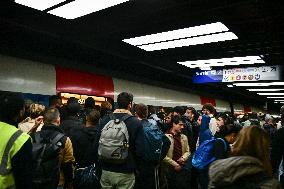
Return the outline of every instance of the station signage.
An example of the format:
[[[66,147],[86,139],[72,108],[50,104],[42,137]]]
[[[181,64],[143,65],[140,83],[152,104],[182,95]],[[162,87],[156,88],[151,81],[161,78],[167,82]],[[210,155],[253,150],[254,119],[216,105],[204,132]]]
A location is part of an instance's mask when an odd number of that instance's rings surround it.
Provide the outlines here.
[[[280,67],[278,66],[264,66],[262,67],[257,67],[237,68],[229,69],[217,70],[213,70],[196,72],[194,76],[193,77],[193,83],[198,83],[219,82],[245,82],[269,80],[280,80]]]

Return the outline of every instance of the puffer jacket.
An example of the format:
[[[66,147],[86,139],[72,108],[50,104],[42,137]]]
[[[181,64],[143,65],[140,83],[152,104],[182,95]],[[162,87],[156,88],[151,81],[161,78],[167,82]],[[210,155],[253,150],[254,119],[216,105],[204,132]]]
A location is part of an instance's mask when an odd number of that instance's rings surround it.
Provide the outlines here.
[[[234,189],[238,188],[247,189],[281,189],[280,184],[278,181],[267,176],[263,167],[262,163],[257,159],[253,157],[249,156],[237,156],[229,158],[215,161],[211,165],[209,171],[209,177],[210,179],[208,189]]]

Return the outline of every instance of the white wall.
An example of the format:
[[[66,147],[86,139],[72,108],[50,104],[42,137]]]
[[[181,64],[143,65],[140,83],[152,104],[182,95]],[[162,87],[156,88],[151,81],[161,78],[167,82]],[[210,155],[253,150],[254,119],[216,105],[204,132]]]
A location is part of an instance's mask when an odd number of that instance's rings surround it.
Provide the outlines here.
[[[50,95],[56,94],[56,75],[54,66],[17,58],[6,56],[0,55],[0,91],[10,91],[28,93]]]
[[[132,93],[134,96],[134,102],[137,103],[143,103],[148,105],[163,106],[169,107],[180,106],[189,106],[189,105],[194,107],[197,109],[201,109],[200,98],[198,95],[191,94],[163,88],[159,87],[156,87],[144,84],[134,82],[115,78],[113,78],[115,95],[115,102],[118,94],[124,91]]]

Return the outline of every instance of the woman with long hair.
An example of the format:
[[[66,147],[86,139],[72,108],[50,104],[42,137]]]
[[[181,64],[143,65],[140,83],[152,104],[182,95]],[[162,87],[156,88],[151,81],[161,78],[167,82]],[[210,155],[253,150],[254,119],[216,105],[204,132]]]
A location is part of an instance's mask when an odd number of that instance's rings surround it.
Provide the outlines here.
[[[258,188],[265,189],[280,189],[280,185],[278,181],[272,178],[272,170],[270,162],[269,153],[269,146],[270,142],[268,134],[262,129],[256,126],[250,126],[242,129],[239,134],[236,142],[233,148],[231,153],[232,157],[222,160],[218,160],[211,164],[209,171],[209,176],[210,180],[208,188],[218,188],[227,189],[231,188],[254,189]]]

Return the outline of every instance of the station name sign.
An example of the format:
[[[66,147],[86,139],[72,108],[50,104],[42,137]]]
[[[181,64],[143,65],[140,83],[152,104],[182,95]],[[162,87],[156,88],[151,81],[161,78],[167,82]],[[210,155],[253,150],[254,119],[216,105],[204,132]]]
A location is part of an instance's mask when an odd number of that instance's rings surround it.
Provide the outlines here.
[[[280,67],[278,66],[265,66],[261,67],[257,67],[237,68],[229,69],[217,70],[213,70],[196,72],[194,76],[193,77],[193,83],[199,83],[218,82],[238,82],[243,81],[241,82],[249,81],[247,82],[253,81],[274,80],[280,80]]]

